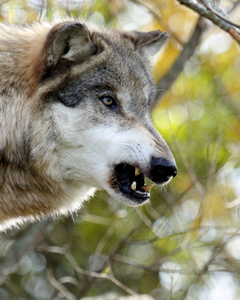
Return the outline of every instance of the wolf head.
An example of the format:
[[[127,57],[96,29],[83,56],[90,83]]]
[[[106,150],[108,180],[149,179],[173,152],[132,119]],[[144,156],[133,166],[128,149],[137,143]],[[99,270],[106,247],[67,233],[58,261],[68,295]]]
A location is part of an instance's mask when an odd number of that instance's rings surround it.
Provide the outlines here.
[[[163,185],[167,183],[177,174],[177,170],[174,158],[166,143],[152,123],[149,110],[154,97],[154,87],[153,80],[150,74],[150,59],[158,51],[168,38],[167,32],[154,31],[146,33],[136,32],[124,32],[93,28],[79,23],[67,22],[54,26],[49,32],[36,64],[39,71],[37,75],[38,88],[36,93],[43,103],[44,118],[51,121],[51,143],[54,143],[55,160],[61,180],[75,187],[79,186],[94,187],[98,189],[105,189],[114,199],[119,200],[131,206],[140,205],[149,200],[152,184],[145,186],[145,176],[156,184]],[[48,155],[51,160],[51,153],[45,154]]]

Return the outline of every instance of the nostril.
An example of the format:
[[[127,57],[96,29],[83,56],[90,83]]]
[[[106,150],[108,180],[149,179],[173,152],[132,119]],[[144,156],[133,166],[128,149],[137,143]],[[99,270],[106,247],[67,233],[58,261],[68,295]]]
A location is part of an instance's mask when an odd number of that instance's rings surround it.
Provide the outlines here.
[[[177,168],[175,162],[173,162],[169,160],[162,157],[160,158],[154,158],[152,159],[151,168],[151,172],[152,180],[157,183],[162,183],[168,181],[171,177],[175,177],[177,174]]]

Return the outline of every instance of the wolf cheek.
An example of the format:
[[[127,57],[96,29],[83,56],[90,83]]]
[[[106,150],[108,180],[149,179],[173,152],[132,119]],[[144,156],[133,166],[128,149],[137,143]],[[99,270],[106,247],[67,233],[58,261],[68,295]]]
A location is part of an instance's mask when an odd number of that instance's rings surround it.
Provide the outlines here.
[[[104,189],[115,199],[131,206],[141,205],[150,199],[150,193],[153,183],[146,185],[145,176],[159,185],[163,185],[169,182],[177,173],[176,165],[170,151],[167,147],[163,139],[159,136],[158,144],[161,143],[164,151],[160,151],[154,139],[148,131],[134,126],[130,129],[123,128],[116,120],[115,124],[107,127],[99,124],[97,128],[89,127],[88,129],[81,132],[81,139],[82,145],[81,152],[68,155],[73,159],[71,169],[74,170],[75,181],[81,181],[86,180],[91,184],[97,188]],[[77,166],[88,165],[89,168],[83,170],[77,170]],[[162,157],[164,154],[168,159]]]

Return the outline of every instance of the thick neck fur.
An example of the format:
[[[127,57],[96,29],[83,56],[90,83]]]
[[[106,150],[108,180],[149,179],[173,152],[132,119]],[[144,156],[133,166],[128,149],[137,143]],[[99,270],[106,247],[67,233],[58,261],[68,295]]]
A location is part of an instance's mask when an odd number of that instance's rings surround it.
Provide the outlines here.
[[[61,200],[56,196],[62,192],[62,198],[66,196],[62,191],[61,184],[58,179],[56,174],[51,174],[50,168],[55,164],[54,158],[52,162],[47,161],[47,153],[41,153],[41,146],[34,142],[35,138],[42,138],[46,143],[49,138],[46,133],[48,131],[42,125],[37,106],[42,105],[36,100],[35,93],[38,73],[37,66],[37,62],[47,34],[50,25],[36,25],[33,31],[32,27],[20,28],[13,26],[0,25],[0,128],[1,132],[0,137],[0,224],[5,228],[7,221],[13,218],[29,218],[34,215],[37,218],[54,214],[54,206],[61,206]],[[38,165],[38,161],[39,155],[46,156],[41,159],[42,165]],[[53,141],[50,147],[54,148]]]
[[[73,212],[81,207],[83,201],[87,199],[94,193],[95,189],[83,183],[80,188],[74,183],[65,180],[60,169],[58,158],[58,150],[54,128],[49,110],[44,110],[44,103],[41,97],[41,88],[39,82],[43,66],[43,50],[46,38],[53,25],[46,23],[32,25],[28,27],[20,27],[0,24],[0,146],[0,231],[26,221],[33,221],[44,217],[55,216]],[[55,78],[52,82],[58,82]]]
[[[36,75],[39,73],[36,69],[36,61],[39,57],[46,33],[36,30],[35,32],[30,28],[23,28],[1,24],[0,27],[0,124],[1,128],[0,145],[0,160],[5,160],[5,166],[7,162],[15,163],[19,165],[25,165],[29,158],[29,138],[32,116],[36,110],[35,92],[37,85]]]
[[[20,27],[0,24],[0,85],[1,89],[8,87],[12,90],[17,90],[18,92],[21,90],[25,93],[33,92],[36,87],[37,80],[36,80],[39,73],[38,64],[46,35],[51,26],[35,24],[34,29],[31,27]]]

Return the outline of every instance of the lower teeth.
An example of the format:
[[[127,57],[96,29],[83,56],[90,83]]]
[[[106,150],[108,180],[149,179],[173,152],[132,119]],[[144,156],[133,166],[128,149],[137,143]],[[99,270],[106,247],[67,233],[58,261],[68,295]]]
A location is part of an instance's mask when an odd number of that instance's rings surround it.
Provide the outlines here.
[[[137,185],[136,181],[134,181],[131,186],[131,189],[135,191],[140,194],[146,194],[148,191],[149,193],[153,185],[153,183],[151,183],[146,186],[142,186],[140,187],[143,191],[136,190],[137,186]]]
[[[136,190],[136,186],[137,186],[136,182],[134,181],[131,186],[132,190]]]
[[[141,189],[142,189],[146,192],[149,192],[153,186],[153,183],[151,183],[146,186],[142,186]]]

